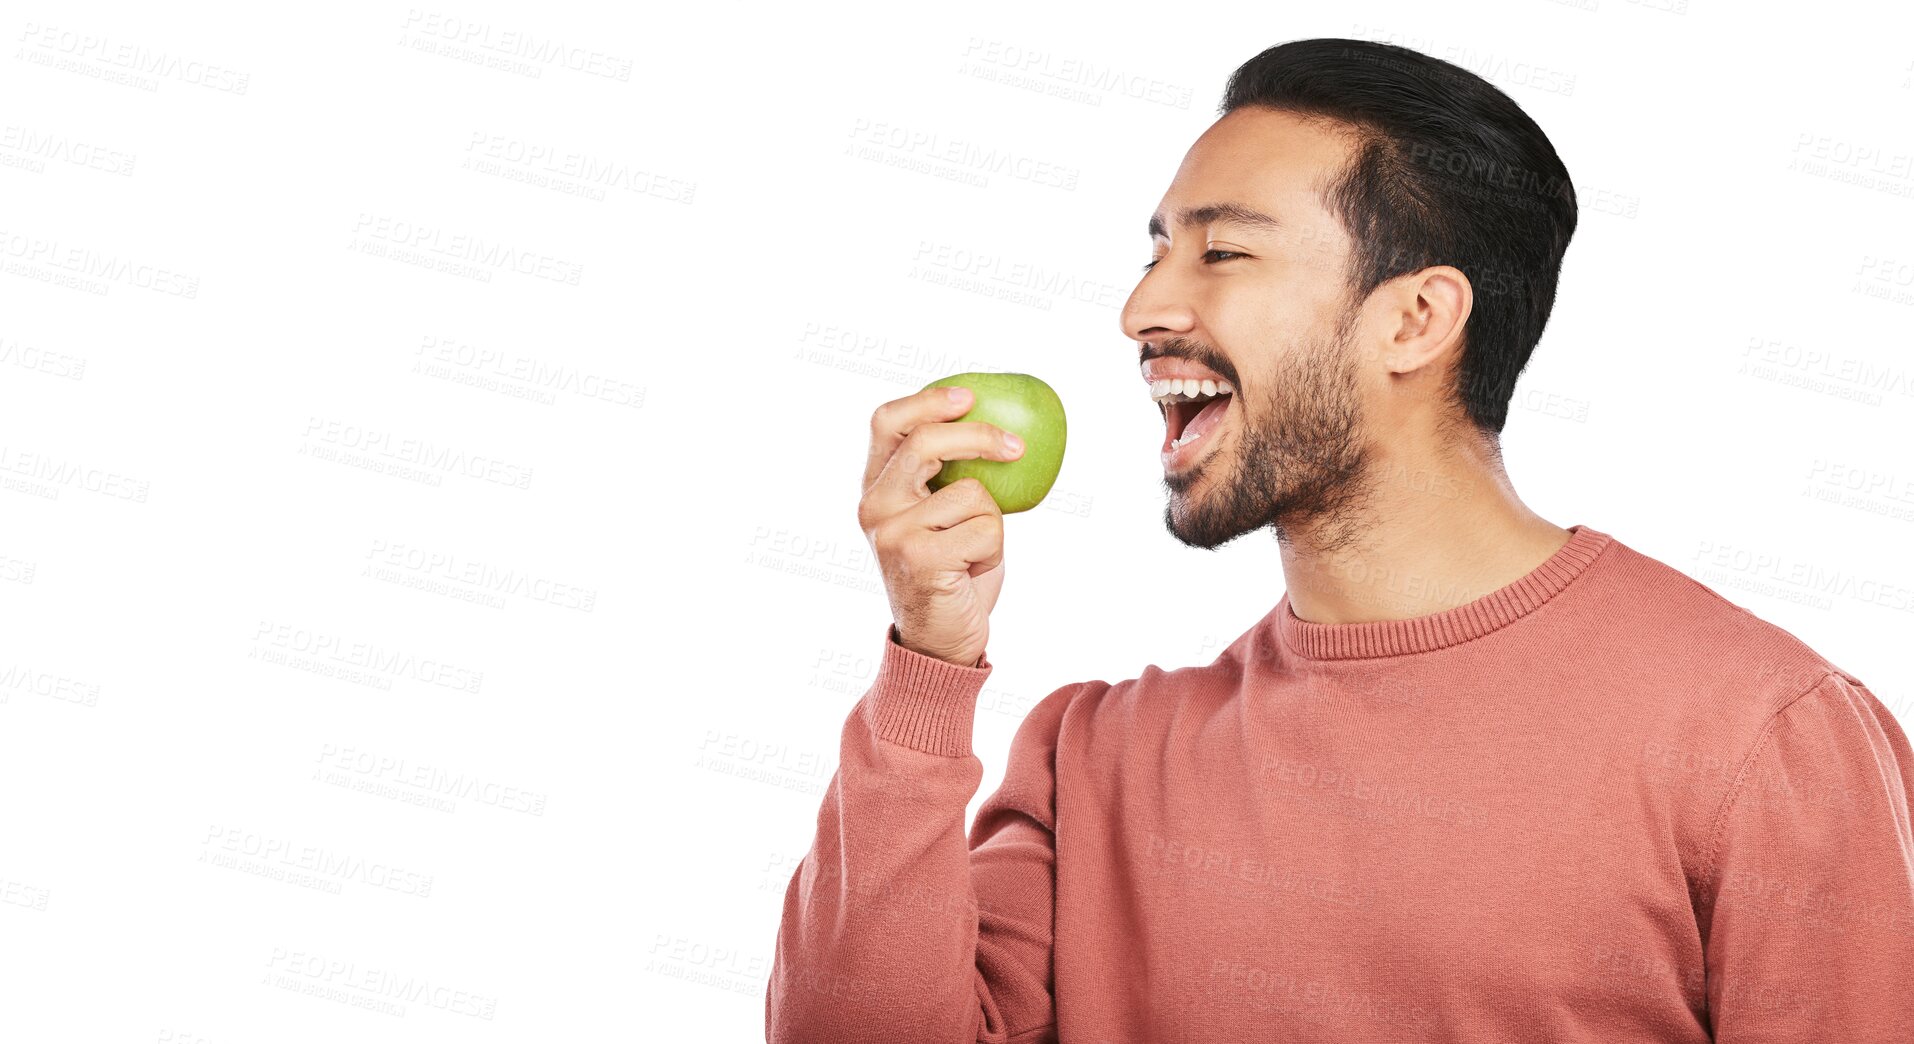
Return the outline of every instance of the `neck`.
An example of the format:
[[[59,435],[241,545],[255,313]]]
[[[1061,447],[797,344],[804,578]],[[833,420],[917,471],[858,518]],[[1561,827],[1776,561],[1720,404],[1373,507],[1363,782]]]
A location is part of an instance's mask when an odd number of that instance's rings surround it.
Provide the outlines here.
[[[1473,601],[1528,575],[1564,545],[1572,534],[1535,514],[1518,497],[1508,479],[1494,437],[1395,441],[1396,447],[1449,444],[1441,453],[1390,452],[1380,444],[1361,481],[1362,494],[1336,514],[1277,528],[1290,607],[1302,621],[1329,624],[1405,619],[1441,612]]]

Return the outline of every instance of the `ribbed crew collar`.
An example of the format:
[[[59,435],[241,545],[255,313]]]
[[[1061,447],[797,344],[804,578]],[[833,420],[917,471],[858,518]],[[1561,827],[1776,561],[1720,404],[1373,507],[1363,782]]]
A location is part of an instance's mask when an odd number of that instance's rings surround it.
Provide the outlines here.
[[[1553,555],[1523,577],[1474,601],[1434,614],[1405,619],[1323,625],[1302,620],[1294,614],[1286,591],[1274,611],[1282,644],[1302,658],[1322,660],[1385,657],[1437,650],[1486,635],[1540,608],[1582,574],[1611,541],[1610,535],[1579,524],[1568,527],[1572,537]]]

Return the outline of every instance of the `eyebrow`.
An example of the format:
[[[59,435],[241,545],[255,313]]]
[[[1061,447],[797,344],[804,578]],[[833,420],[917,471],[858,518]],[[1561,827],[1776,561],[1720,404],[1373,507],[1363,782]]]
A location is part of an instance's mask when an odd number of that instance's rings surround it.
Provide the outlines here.
[[[1223,202],[1189,206],[1183,209],[1176,217],[1178,227],[1219,222],[1227,222],[1255,228],[1271,230],[1279,229],[1283,224],[1277,219],[1240,203]],[[1162,213],[1150,217],[1148,230],[1151,238],[1167,235]]]

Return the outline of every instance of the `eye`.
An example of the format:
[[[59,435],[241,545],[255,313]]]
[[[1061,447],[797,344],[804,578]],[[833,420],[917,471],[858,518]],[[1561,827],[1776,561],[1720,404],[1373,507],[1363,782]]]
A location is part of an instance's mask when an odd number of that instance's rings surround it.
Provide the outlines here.
[[[1228,258],[1240,257],[1245,255],[1239,253],[1219,250],[1208,250],[1203,256],[1207,257],[1211,255],[1223,255]],[[1142,266],[1142,270],[1146,272],[1152,269],[1161,259],[1154,259]]]

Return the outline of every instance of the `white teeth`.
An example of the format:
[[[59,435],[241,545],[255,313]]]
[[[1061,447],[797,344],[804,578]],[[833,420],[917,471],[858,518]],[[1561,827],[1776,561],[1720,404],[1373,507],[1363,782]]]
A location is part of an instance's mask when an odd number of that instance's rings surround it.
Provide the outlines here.
[[[1172,441],[1170,449],[1174,450],[1187,443],[1194,441],[1202,436],[1200,432],[1187,433]]]
[[[1214,379],[1160,379],[1150,382],[1149,392],[1152,399],[1162,400],[1172,396],[1178,396],[1188,399],[1214,397],[1220,395],[1234,395],[1236,390],[1228,382]]]

